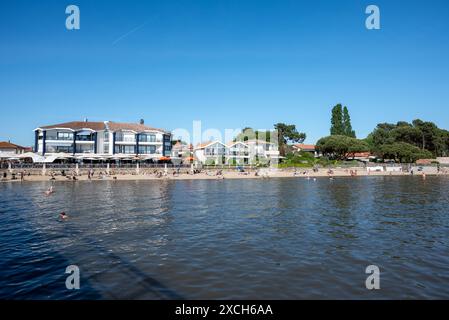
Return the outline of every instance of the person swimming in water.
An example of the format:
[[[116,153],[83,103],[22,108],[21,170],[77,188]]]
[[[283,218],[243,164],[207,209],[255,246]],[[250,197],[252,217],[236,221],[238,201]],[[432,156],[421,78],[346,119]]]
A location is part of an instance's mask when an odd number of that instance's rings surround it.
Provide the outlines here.
[[[46,196],[49,196],[54,193],[53,186],[50,186],[50,187],[45,193]]]
[[[68,219],[68,215],[64,212],[61,212],[60,214],[60,218],[64,220],[67,219]]]

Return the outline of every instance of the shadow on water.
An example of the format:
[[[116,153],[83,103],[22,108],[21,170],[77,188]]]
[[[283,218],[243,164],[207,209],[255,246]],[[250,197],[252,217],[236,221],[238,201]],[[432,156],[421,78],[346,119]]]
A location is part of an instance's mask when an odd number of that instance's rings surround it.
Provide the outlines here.
[[[69,274],[65,274],[65,268],[72,264],[65,256],[70,253],[50,249],[45,243],[51,240],[58,241],[59,237],[52,232],[47,233],[37,226],[32,224],[32,220],[24,217],[33,215],[33,210],[36,206],[42,209],[39,204],[24,196],[20,189],[18,191],[8,188],[14,194],[9,198],[20,204],[22,218],[18,216],[18,212],[8,212],[8,207],[4,210],[0,210],[1,214],[12,214],[17,223],[13,230],[3,230],[0,237],[2,243],[10,242],[0,250],[1,258],[0,267],[2,271],[0,281],[0,299],[175,299],[180,300],[185,299],[156,279],[135,266],[129,260],[114,253],[94,238],[85,234],[80,230],[64,222],[64,232],[76,240],[78,246],[82,247],[83,251],[95,256],[95,265],[103,266],[101,270],[96,270],[95,266],[79,264],[81,290],[67,290],[64,283]],[[14,244],[10,241],[14,239]]]
[[[92,280],[102,280],[97,282],[102,282],[109,277],[113,278],[118,287],[117,290],[109,290],[105,292],[103,298],[110,299],[159,299],[163,300],[170,299],[183,300],[183,297],[167,287],[162,283],[133,265],[126,259],[110,251],[93,238],[84,236],[83,243],[90,250],[94,250],[106,261],[110,264],[115,266],[110,269],[96,274],[89,279]],[[73,233],[81,235],[82,233],[71,228]],[[126,290],[122,291],[124,283],[128,283]]]
[[[82,290],[70,290],[66,288],[65,282],[69,274],[65,274],[65,268],[71,264],[66,258],[55,251],[42,248],[39,244],[45,242],[44,238],[36,232],[32,232],[28,230],[17,230],[14,243],[6,243],[4,235],[0,233],[0,237],[2,245],[0,264],[1,275],[0,280],[0,299],[22,300],[25,299],[35,300],[54,299],[66,299],[70,300],[85,299],[101,299],[101,294],[95,290],[87,279],[80,275],[80,281],[82,284]]]

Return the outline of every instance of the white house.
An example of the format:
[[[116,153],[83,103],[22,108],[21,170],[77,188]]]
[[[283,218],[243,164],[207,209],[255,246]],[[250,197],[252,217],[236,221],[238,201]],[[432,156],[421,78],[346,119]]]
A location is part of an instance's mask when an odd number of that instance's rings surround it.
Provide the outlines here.
[[[220,141],[214,141],[202,143],[198,145],[194,148],[194,155],[197,161],[203,164],[236,164],[241,165],[250,164],[254,164],[258,162],[277,163],[280,158],[278,149],[276,144],[261,140],[249,140],[247,141],[236,141],[224,144]]]
[[[227,152],[228,147],[220,141],[214,141],[202,143],[198,145],[194,149],[194,155],[198,162],[205,164],[227,164],[226,158]]]

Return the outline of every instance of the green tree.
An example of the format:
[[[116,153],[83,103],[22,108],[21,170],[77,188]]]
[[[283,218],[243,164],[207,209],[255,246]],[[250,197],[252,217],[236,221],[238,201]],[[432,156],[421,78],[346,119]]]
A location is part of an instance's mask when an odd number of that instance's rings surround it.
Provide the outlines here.
[[[431,152],[434,157],[441,156],[445,156],[449,154],[449,132],[439,128],[432,122],[427,122],[417,119],[410,123],[401,120],[395,124],[387,124],[389,123],[378,124],[372,133],[365,139],[369,142],[372,152],[381,153],[382,146],[402,142],[416,147],[424,151],[426,150]]]
[[[432,158],[432,153],[426,150],[422,150],[416,146],[403,142],[394,142],[396,143],[382,145],[379,150],[380,155],[385,159],[391,159],[403,163],[412,163],[419,159],[427,159]]]
[[[332,112],[331,123],[331,127],[330,131],[331,135],[345,135],[345,132],[343,124],[343,111],[342,106],[341,104],[337,104],[337,105],[333,107]]]
[[[331,127],[330,131],[331,135],[341,135],[355,138],[356,136],[355,132],[352,128],[351,120],[347,106],[344,107],[340,104],[335,105],[332,110],[331,123]]]
[[[352,129],[351,120],[348,109],[346,106],[343,109],[343,121],[344,135],[355,138],[356,136],[355,131]]]
[[[306,133],[298,132],[295,125],[289,125],[282,123],[278,123],[274,125],[275,130],[277,130],[278,142],[278,146],[281,156],[285,156],[288,143],[303,143],[306,138]]]
[[[247,127],[242,130],[242,132],[238,134],[234,140],[235,141],[246,141],[250,140],[259,139],[265,141],[271,141],[271,139],[272,131],[259,131],[249,127]]]
[[[335,159],[342,160],[353,157],[355,153],[360,152],[364,152],[369,151],[369,145],[365,141],[343,135],[333,135],[326,137],[322,138],[318,141],[316,146],[319,152],[331,159]]]

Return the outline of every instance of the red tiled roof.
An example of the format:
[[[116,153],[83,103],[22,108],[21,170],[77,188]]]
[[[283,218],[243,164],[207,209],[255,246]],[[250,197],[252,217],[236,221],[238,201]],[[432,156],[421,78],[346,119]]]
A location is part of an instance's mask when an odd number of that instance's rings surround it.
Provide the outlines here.
[[[191,150],[193,149],[193,145],[192,144],[188,144],[188,145],[185,143],[183,143],[179,141],[178,141],[173,145],[172,149],[174,150],[178,150],[178,149],[182,150],[183,149],[187,149]]]
[[[28,150],[31,148],[25,147],[23,147],[9,142],[3,141],[1,142],[0,143],[0,148],[11,149],[21,149]]]
[[[303,144],[295,144],[294,147],[295,147],[302,150],[313,150],[313,152],[316,148],[316,146],[315,145]]]
[[[194,148],[198,149],[202,149],[206,147],[207,146],[213,142],[211,141],[207,141],[209,142],[200,143]]]
[[[76,130],[89,129],[97,131],[105,130],[106,126],[104,122],[95,122],[77,121],[68,122],[59,124],[40,127],[42,129],[49,129],[62,128]],[[107,125],[111,131],[128,130],[138,132],[153,131],[157,131],[166,132],[165,130],[149,127],[141,124],[133,123],[125,123],[111,122],[107,122]]]
[[[347,157],[362,158],[366,158],[372,156],[373,154],[369,152],[361,152],[359,153],[349,153],[346,155]]]
[[[40,128],[44,129],[48,129],[63,128],[75,130],[87,129],[91,129],[97,131],[104,130],[105,126],[104,122],[91,122],[77,121],[74,121],[70,122],[52,125],[40,127]]]
[[[432,162],[437,162],[437,160],[435,159],[418,159],[420,160],[416,160],[416,164],[427,165],[432,164]]]
[[[108,125],[110,129],[110,130],[114,131],[125,130],[129,130],[137,132],[152,131],[159,131],[164,132],[166,131],[161,129],[150,127],[145,125],[134,123],[125,123],[109,122]]]

